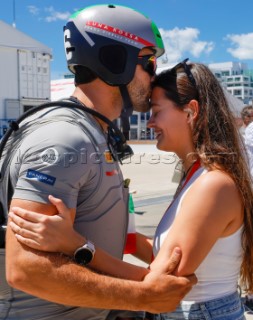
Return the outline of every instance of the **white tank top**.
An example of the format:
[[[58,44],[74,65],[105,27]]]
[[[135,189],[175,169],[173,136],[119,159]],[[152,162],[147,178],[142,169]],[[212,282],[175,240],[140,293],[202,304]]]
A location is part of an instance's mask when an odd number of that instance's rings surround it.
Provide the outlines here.
[[[198,282],[189,293],[185,296],[184,301],[195,302],[202,302],[218,298],[236,291],[242,258],[242,251],[241,238],[243,227],[241,227],[234,233],[227,237],[219,238],[214,245],[209,253],[196,270],[195,273],[198,279]],[[175,217],[179,211],[184,197],[196,179],[202,174],[207,172],[204,168],[199,168],[193,175],[186,185],[165,213],[156,230],[153,250],[154,256],[156,256],[164,240],[168,234]]]

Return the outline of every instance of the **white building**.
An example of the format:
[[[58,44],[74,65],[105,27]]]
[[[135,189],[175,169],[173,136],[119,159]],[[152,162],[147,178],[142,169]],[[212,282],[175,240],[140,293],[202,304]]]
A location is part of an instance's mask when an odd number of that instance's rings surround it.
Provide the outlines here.
[[[251,104],[253,99],[253,72],[248,69],[247,64],[238,62],[225,62],[223,63],[217,63],[209,64],[209,68],[215,73],[216,77],[220,80],[222,84],[227,90],[230,93],[235,97],[241,100],[245,104]]]
[[[51,49],[2,21],[0,21],[0,102],[0,138],[10,119],[15,119],[28,109],[33,106],[39,105],[43,102],[50,100],[50,62],[52,55]]]

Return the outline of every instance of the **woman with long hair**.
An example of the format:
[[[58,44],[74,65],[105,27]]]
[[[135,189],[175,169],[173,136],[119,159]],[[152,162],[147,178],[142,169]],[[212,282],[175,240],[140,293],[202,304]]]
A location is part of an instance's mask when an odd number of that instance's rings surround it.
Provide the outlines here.
[[[213,74],[205,65],[196,63],[187,64],[185,60],[173,68],[158,75],[153,83],[152,104],[152,116],[149,122],[149,127],[154,129],[156,136],[158,149],[176,153],[182,161],[185,174],[181,181],[172,203],[165,213],[157,228],[154,240],[155,261],[150,265],[151,269],[160,269],[174,246],[181,246],[183,256],[177,270],[177,275],[195,273],[198,279],[198,283],[184,299],[176,311],[171,314],[159,315],[158,319],[243,319],[243,308],[237,290],[237,283],[239,276],[244,289],[252,291],[253,285],[252,275],[253,257],[253,196],[250,177],[245,158],[245,151],[222,88]]]

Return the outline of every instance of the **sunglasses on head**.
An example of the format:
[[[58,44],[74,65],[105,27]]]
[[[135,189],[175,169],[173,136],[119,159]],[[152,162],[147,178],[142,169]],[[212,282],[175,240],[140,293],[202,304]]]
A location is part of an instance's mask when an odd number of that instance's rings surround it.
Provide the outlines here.
[[[143,56],[138,56],[138,64],[142,66],[145,71],[151,76],[154,76],[157,68],[157,59],[155,55],[147,55]]]
[[[179,63],[171,69],[171,71],[175,71],[175,73],[178,69],[183,68],[183,69],[192,85],[196,88],[197,86],[196,87],[196,82],[194,77],[191,71],[191,68],[186,62],[190,59],[188,58],[184,59],[183,61]]]

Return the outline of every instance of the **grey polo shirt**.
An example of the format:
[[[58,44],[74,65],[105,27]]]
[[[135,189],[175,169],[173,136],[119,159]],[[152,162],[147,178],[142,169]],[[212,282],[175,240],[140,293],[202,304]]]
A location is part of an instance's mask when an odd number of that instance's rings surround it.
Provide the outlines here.
[[[115,257],[122,258],[127,227],[128,215],[127,205],[128,201],[128,191],[124,187],[123,178],[118,163],[113,160],[108,149],[105,137],[100,127],[93,117],[78,110],[72,110],[61,108],[41,112],[29,118],[19,134],[12,142],[14,146],[19,146],[14,151],[10,172],[12,184],[15,186],[13,198],[24,199],[48,204],[48,195],[51,194],[62,199],[68,207],[72,208],[76,207],[76,215],[74,226],[76,230]],[[0,290],[0,318],[8,313],[7,319],[23,320],[32,319],[81,319],[105,319],[108,314],[107,310],[76,308],[51,303],[31,296],[7,286],[4,290]],[[19,143],[15,144],[15,140],[19,139]]]

